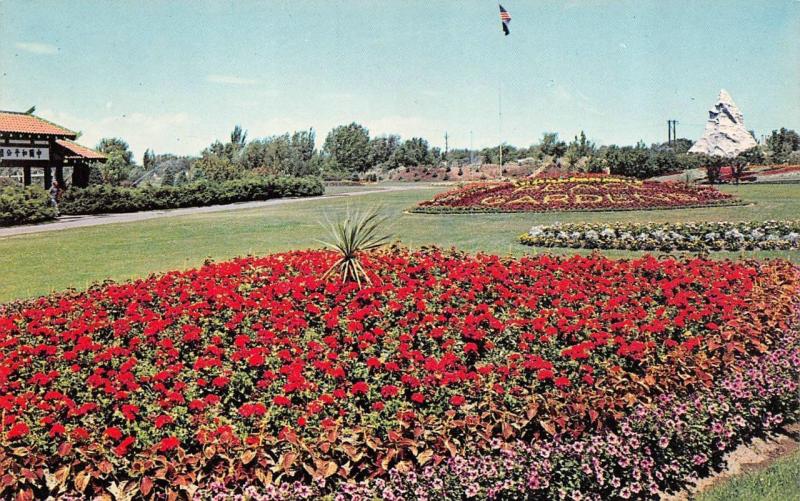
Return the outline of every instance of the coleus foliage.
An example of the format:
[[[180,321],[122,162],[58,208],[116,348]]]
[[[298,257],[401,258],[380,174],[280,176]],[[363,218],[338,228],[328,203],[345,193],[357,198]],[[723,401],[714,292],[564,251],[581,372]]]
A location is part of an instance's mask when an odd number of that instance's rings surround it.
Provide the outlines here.
[[[537,178],[511,182],[493,183],[475,183],[440,194],[414,208],[414,212],[433,213],[486,212],[528,212],[666,209],[726,205],[740,203],[737,199],[710,186],[698,186],[672,182],[644,181],[624,177],[595,174],[582,174],[568,177]]]
[[[543,256],[514,259],[430,249],[415,251],[396,248],[364,257],[362,263],[371,280],[369,287],[320,279],[338,257],[331,252],[307,251],[239,259],[125,283],[100,284],[83,293],[66,292],[0,308],[0,407],[2,411],[1,488],[28,498],[68,489],[95,495],[113,489],[147,495],[170,490],[189,493],[212,481],[231,483],[327,480],[331,485],[442,462],[449,456],[490,450],[492,443],[558,435],[575,439],[612,428],[638,406],[649,405],[664,393],[678,396],[706,387],[756,354],[772,350],[778,332],[787,329],[797,306],[799,276],[791,263],[661,259],[610,260],[599,255],[565,258]]]

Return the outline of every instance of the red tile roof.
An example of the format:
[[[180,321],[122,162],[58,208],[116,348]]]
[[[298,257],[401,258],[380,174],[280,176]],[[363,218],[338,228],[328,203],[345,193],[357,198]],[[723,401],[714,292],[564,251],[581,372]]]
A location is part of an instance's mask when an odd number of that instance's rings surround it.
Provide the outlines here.
[[[75,158],[99,160],[106,159],[106,155],[100,153],[71,141],[60,139],[55,142],[66,150],[65,158]]]
[[[66,129],[34,115],[16,112],[0,111],[0,132],[23,133],[49,135],[65,137],[75,139],[76,133],[70,130]]]

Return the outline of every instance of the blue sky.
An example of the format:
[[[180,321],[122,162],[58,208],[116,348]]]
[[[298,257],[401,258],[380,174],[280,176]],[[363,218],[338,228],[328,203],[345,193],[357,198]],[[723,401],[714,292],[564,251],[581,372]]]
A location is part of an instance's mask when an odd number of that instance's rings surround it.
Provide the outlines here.
[[[407,137],[419,135],[440,146],[447,130],[452,148],[470,146],[480,147],[504,142],[520,145],[534,144],[544,131],[555,131],[568,138],[583,130],[596,142],[628,144],[666,140],[666,119],[679,119],[678,135],[696,139],[721,87],[728,90],[744,113],[746,125],[760,135],[782,126],[800,128],[800,0],[675,0],[504,0],[503,5],[512,15],[511,36],[502,37],[496,2],[488,0],[214,1],[85,1],[0,0],[0,109],[24,110],[35,104],[39,115],[84,133],[80,141],[92,147],[104,135],[126,138],[139,158],[147,146],[159,152],[195,154],[216,138],[225,138],[237,123],[255,137],[314,127],[320,143],[331,127],[354,120],[367,126],[373,135],[395,132]],[[502,95],[502,122],[497,116]]]

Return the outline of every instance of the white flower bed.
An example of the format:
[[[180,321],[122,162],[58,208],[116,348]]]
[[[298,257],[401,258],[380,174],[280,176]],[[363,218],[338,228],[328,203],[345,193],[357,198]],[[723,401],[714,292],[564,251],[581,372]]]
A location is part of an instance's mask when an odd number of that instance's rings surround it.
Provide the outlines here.
[[[666,223],[630,223],[596,224],[582,223],[533,226],[530,231],[519,238],[522,243],[531,246],[639,250],[683,250],[696,251],[719,250],[800,250],[800,219],[790,221]]]

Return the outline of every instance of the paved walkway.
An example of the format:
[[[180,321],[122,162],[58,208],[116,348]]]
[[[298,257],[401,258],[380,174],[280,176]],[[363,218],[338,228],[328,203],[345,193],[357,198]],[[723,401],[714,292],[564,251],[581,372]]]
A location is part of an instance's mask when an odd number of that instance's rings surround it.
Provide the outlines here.
[[[196,214],[260,208],[299,202],[391,192],[412,190],[430,186],[415,184],[403,186],[378,186],[373,189],[354,191],[349,191],[312,197],[292,198],[279,198],[262,201],[244,202],[231,204],[163,210],[158,210],[128,213],[91,215],[63,216],[52,222],[30,225],[25,225],[0,228],[0,238],[9,237],[19,235],[101,225],[143,221],[151,219]]]

